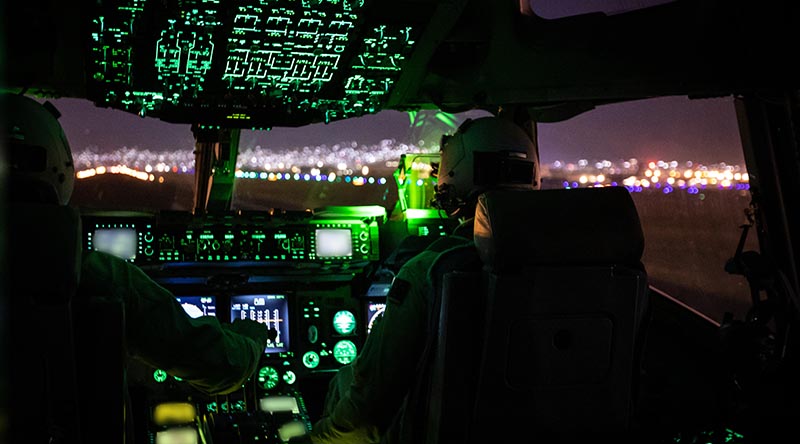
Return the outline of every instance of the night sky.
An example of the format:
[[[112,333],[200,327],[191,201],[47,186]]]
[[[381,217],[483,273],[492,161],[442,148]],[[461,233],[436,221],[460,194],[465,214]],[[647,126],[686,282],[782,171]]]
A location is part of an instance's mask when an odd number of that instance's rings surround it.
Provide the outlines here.
[[[656,160],[743,164],[743,158],[732,98],[690,100],[684,97],[669,97],[602,106],[563,122],[539,125],[539,141],[542,162],[559,160],[573,162],[583,158],[616,160],[634,157],[647,161]],[[80,99],[51,100],[62,113],[61,120],[74,152],[90,147],[91,151],[108,152],[124,147],[164,151],[193,148],[193,139],[189,125],[173,124],[116,110],[96,107],[91,102]],[[275,128],[269,132],[242,131],[240,148],[260,145],[264,148],[283,150],[298,147],[354,141],[364,145],[374,144],[383,139],[394,139],[402,143],[415,143],[410,138],[409,118],[406,113],[388,110],[377,114],[324,124],[316,124],[298,128]],[[472,111],[471,116],[481,115]]]

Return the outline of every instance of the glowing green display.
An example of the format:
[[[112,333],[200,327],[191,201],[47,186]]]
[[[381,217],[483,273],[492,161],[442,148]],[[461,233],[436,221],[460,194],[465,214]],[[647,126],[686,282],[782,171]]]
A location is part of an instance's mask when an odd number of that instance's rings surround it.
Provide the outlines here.
[[[222,5],[220,0],[183,0],[179,2],[164,2],[153,0],[110,0],[99,4],[90,28],[92,98],[95,102],[143,115],[154,115],[171,120],[191,119],[192,123],[217,124],[250,128],[259,126],[258,115],[278,116],[306,116],[309,121],[328,121],[379,111],[414,46],[417,29],[402,23],[371,23],[363,12],[366,0],[241,0]]]
[[[280,381],[280,377],[278,371],[271,367],[267,366],[261,368],[258,373],[258,382],[261,387],[268,390],[275,388]]]
[[[355,359],[357,354],[357,350],[355,345],[352,341],[348,340],[343,340],[336,343],[333,349],[333,355],[337,362],[344,365],[351,363]]]
[[[285,373],[284,372],[283,379],[285,383],[291,385],[295,383],[297,378],[295,373],[290,370]]]
[[[164,370],[158,369],[154,371],[153,376],[154,380],[160,383],[165,382],[168,376],[167,374]]]
[[[312,351],[307,351],[303,356],[302,361],[305,366],[310,369],[316,368],[320,362],[320,357],[316,352]]]
[[[342,335],[346,335],[350,334],[355,330],[356,326],[356,320],[354,315],[349,311],[344,310],[336,313],[333,318],[333,324],[334,330],[338,333]]]

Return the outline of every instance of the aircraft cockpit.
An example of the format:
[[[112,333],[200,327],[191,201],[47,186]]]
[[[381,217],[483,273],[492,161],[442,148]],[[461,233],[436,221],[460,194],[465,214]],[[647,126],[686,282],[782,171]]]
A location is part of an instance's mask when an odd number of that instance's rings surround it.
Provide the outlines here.
[[[625,1],[477,0],[32,0],[3,5],[0,93],[34,99],[61,122],[72,150],[75,184],[70,203],[61,206],[36,184],[7,180],[20,164],[47,173],[37,146],[20,155],[14,125],[0,172],[8,199],[0,209],[2,285],[6,297],[0,311],[3,352],[0,429],[12,442],[43,437],[54,443],[242,444],[303,442],[323,415],[335,375],[352,368],[387,314],[404,264],[436,245],[437,260],[425,273],[428,335],[403,383],[412,386],[396,419],[404,443],[515,441],[585,442],[586,437],[625,442],[767,442],[792,430],[798,395],[800,299],[800,175],[797,43],[798,7],[790,2],[666,0]],[[257,321],[269,337],[250,376],[231,392],[209,395],[182,378],[174,369],[149,364],[126,354],[126,317],[118,301],[90,302],[79,296],[81,257],[95,251],[126,262],[171,295],[182,316],[231,331],[239,321]],[[525,141],[465,160],[474,185],[512,185],[468,195],[474,207],[466,217],[437,202],[453,172],[440,176],[444,145],[486,115],[495,117]],[[441,244],[466,225],[466,245]],[[393,333],[410,336],[419,332],[402,324]]]
[[[282,442],[311,430],[312,419],[320,416],[330,378],[342,367],[353,363],[375,323],[380,321],[394,276],[404,262],[439,237],[449,234],[457,223],[429,206],[435,179],[429,173],[438,160],[438,154],[411,154],[402,156],[390,180],[395,181],[400,196],[392,215],[381,205],[328,206],[304,211],[208,211],[201,214],[177,210],[141,211],[83,209],[81,239],[83,251],[101,251],[133,263],[174,295],[189,317],[213,316],[226,325],[237,319],[251,319],[263,324],[273,332],[255,373],[241,389],[223,396],[205,396],[165,369],[149,366],[135,360],[129,361],[126,376],[131,399],[127,410],[135,435],[156,443],[216,441],[220,442]]]

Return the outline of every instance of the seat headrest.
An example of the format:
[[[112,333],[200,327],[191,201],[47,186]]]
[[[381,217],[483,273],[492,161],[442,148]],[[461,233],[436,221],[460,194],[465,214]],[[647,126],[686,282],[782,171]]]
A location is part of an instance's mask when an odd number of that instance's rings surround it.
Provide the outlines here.
[[[79,210],[69,206],[50,204],[12,203],[8,206],[8,218],[9,240],[8,245],[10,280],[16,296],[26,296],[36,298],[38,303],[61,303],[66,302],[56,298],[69,295],[76,290],[80,278],[81,262],[81,222]],[[37,298],[41,297],[48,298],[46,302]]]
[[[577,265],[618,264],[638,267],[644,249],[644,240],[639,218],[631,196],[624,187],[604,187],[568,190],[540,190],[532,191],[492,190],[480,196],[476,212],[474,228],[475,244],[486,267],[495,271],[537,265]]]

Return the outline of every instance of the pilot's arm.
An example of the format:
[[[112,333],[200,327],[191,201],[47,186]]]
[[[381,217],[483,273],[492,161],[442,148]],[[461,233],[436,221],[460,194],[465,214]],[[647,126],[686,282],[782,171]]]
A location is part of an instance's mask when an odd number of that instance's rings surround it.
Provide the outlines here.
[[[391,424],[411,386],[426,340],[427,323],[430,315],[429,288],[427,273],[438,253],[425,250],[407,262],[398,273],[387,299],[387,307],[382,320],[375,325],[362,351],[352,365],[353,381],[348,390],[344,390],[339,400],[328,414],[314,425],[309,439],[314,443],[376,443]]]
[[[268,333],[266,327],[253,321],[239,320],[230,325],[223,325],[214,316],[206,316],[193,319],[187,315],[172,293],[153,281],[139,268],[113,256],[99,252],[89,252],[84,257],[82,266],[79,295],[124,301],[128,353],[150,365],[182,378],[190,384],[208,394],[226,394],[238,389],[254,372],[267,343]]]

